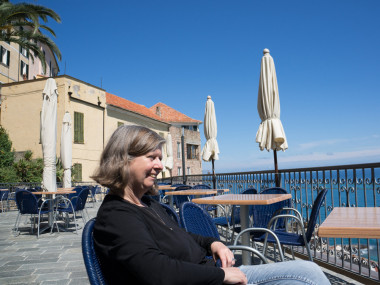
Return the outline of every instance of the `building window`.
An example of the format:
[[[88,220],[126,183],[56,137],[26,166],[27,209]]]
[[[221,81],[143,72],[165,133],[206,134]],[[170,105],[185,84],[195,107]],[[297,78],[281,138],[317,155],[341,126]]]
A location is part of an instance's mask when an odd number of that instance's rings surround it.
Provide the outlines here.
[[[1,63],[9,67],[10,57],[10,51],[9,51],[2,46],[0,46],[0,53],[1,59]]]
[[[198,145],[195,145],[187,144],[187,159],[198,159]]]
[[[23,56],[28,57],[28,53],[27,49],[26,49],[21,46],[20,47],[20,52]]]
[[[21,63],[20,74],[24,77],[22,78],[27,79],[28,77],[28,68],[29,68],[28,64],[27,64],[22,61],[21,61],[20,65]]]
[[[74,143],[84,143],[84,115],[83,113],[75,112],[74,113]]]
[[[191,168],[189,167],[187,167],[187,175],[191,175]]]
[[[76,182],[81,182],[82,180],[82,164],[78,163],[75,163],[73,166],[73,180]]]
[[[117,127],[123,126],[125,124],[122,122],[118,121],[117,123]]]
[[[181,176],[182,175],[181,171],[181,167],[178,167],[177,170],[178,174],[176,175]]]
[[[181,143],[179,142],[177,142],[177,158],[179,158],[180,160],[181,156]]]

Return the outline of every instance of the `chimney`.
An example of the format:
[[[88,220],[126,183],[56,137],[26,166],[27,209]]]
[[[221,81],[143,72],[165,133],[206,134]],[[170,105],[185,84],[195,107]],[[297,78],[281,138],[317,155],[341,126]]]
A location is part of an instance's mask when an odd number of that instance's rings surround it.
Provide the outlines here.
[[[156,108],[156,116],[157,114],[160,118],[161,116],[161,108],[162,107],[158,106]]]

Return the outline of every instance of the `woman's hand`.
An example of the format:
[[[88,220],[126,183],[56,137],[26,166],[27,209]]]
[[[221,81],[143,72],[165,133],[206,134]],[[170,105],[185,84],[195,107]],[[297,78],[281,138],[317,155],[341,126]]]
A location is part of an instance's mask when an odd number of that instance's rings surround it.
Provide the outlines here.
[[[229,284],[246,285],[248,281],[247,280],[246,276],[239,268],[231,267],[229,268],[222,268],[222,271],[223,269],[225,273],[225,277],[223,283],[224,284]]]
[[[230,249],[221,242],[217,241],[216,241],[211,244],[211,249],[213,256],[215,262],[218,258],[220,259],[222,264],[222,268],[232,267],[235,263],[234,255]]]

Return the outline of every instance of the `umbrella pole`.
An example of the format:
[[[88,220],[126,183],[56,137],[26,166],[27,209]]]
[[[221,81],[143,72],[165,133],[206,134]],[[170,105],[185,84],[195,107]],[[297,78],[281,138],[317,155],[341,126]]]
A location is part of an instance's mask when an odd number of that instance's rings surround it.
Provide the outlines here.
[[[277,155],[277,151],[275,149],[273,152],[274,156],[274,160],[275,172],[275,183],[276,187],[280,187],[280,179],[278,171]]]
[[[213,189],[217,189],[216,186],[216,179],[214,165],[214,159],[212,159],[212,173],[213,179],[212,177],[213,181]]]

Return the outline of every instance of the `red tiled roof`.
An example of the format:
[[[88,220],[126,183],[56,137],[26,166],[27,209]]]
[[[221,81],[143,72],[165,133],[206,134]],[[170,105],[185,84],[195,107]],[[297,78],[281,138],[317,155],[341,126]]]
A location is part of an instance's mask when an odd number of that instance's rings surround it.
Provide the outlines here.
[[[185,123],[202,123],[202,121],[196,120],[189,117],[172,108],[168,106],[163,103],[158,103],[149,108],[152,112],[156,114],[156,110],[158,106],[160,108],[161,118],[162,119],[168,122],[173,122],[180,123],[178,122]]]
[[[106,103],[117,107],[131,111],[150,118],[164,122],[168,122],[167,121],[157,115],[148,108],[143,105],[138,104],[125,99],[112,94],[106,92]]]

